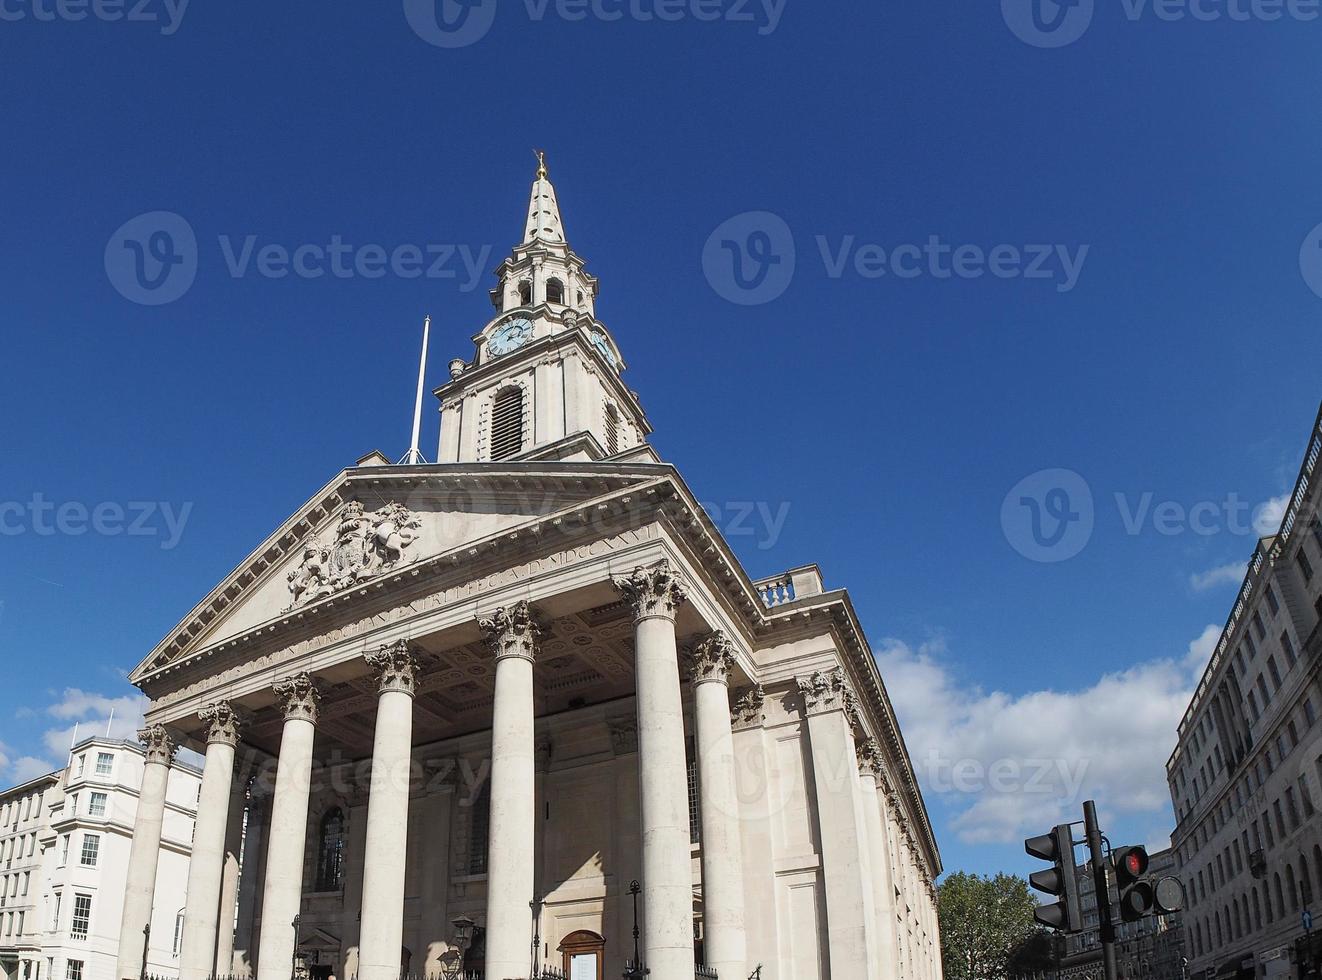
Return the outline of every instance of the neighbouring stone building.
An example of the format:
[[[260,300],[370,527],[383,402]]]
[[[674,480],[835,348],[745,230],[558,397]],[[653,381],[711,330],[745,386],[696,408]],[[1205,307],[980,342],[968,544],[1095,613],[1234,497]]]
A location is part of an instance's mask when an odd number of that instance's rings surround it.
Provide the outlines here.
[[[651,980],[691,980],[699,966],[725,980],[809,980],[939,980],[935,884],[940,856],[894,710],[848,593],[826,588],[815,565],[756,581],[748,575],[676,469],[657,457],[639,397],[624,384],[625,357],[596,312],[598,282],[566,242],[555,192],[543,166],[534,181],[523,238],[496,271],[495,316],[474,335],[474,355],[450,362],[450,381],[436,391],[442,416],[438,464],[393,465],[377,452],[333,477],[208,594],[131,674],[151,700],[144,737],[148,754],[122,929],[118,977],[135,978],[142,963],[132,940],[161,908],[162,874],[154,868],[162,795],[174,745],[206,753],[182,934],[180,977],[200,980],[215,971],[286,980],[290,972],[377,980],[463,968],[497,980],[564,970],[575,978],[620,977],[637,949]]]
[[[1322,894],[1322,821],[1316,813],[1322,796],[1322,687],[1318,680],[1322,645],[1322,533],[1316,465],[1322,450],[1322,413],[1311,429],[1302,465],[1278,531],[1258,541],[1231,613],[1180,726],[1177,746],[1166,767],[1177,823],[1172,839],[1188,897],[1184,914],[1191,980],[1269,977],[1303,978],[1316,971],[1322,947],[1305,922],[1314,896]]]
[[[120,943],[120,923],[128,875],[130,846],[144,769],[144,751],[139,744],[95,736],[78,742],[71,751],[68,767],[9,790],[0,797],[0,885],[5,897],[0,906],[0,959],[6,980],[115,980]],[[162,815],[164,828],[156,861],[160,871],[150,937],[139,927],[136,939],[138,958],[148,948],[148,972],[164,976],[176,975],[189,858],[201,773],[181,761],[171,767]]]

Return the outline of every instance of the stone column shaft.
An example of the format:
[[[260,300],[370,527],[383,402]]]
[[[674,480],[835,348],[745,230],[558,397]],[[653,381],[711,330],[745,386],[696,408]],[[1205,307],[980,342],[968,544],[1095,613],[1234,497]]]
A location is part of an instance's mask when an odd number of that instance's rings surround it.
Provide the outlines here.
[[[370,783],[364,861],[358,980],[397,980],[401,969],[413,707],[417,664],[406,641],[400,641],[366,657],[378,676],[379,694]]]
[[[142,972],[146,928],[151,920],[170,765],[176,747],[163,726],[157,725],[141,730],[138,737],[147,747],[127,871],[115,976],[121,980],[136,980]]]
[[[486,972],[489,977],[524,977],[531,971],[532,903],[535,884],[535,760],[533,662],[541,630],[525,601],[501,610],[479,624],[496,658],[491,762],[487,876]]]
[[[688,660],[694,686],[694,717],[700,796],[702,882],[706,965],[717,970],[720,977],[746,977],[747,948],[739,803],[735,783],[734,755],[728,681],[736,660],[729,640],[719,631],[691,650]]]
[[[190,861],[179,969],[180,980],[204,980],[215,971],[215,956],[228,814],[240,720],[228,702],[221,701],[203,709],[199,714],[210,725]]]
[[[683,585],[665,560],[648,569],[638,568],[631,577],[615,584],[633,603],[635,616],[635,652],[643,858],[644,959],[652,980],[689,980],[693,975],[693,905],[685,743],[675,624],[678,608],[687,596]]]
[[[244,829],[244,815],[247,803],[247,792],[246,779],[236,779],[231,788],[230,804],[227,817],[225,850],[223,864],[218,918],[215,972],[225,976],[235,972],[234,957],[236,918],[240,873],[240,858]]]
[[[305,855],[316,721],[320,695],[308,674],[302,673],[277,683],[274,689],[284,717],[269,827],[257,974],[257,980],[285,980],[291,972],[297,940],[293,920],[300,914],[303,891]]]
[[[887,833],[887,821],[884,794],[878,791],[878,779],[881,762],[881,750],[875,741],[871,739],[859,746],[860,780],[863,796],[875,909],[878,924],[877,945],[880,963],[880,974],[883,980],[895,980],[899,975],[895,922],[894,893]]]
[[[876,945],[877,929],[867,838],[855,748],[849,717],[852,699],[841,668],[798,679],[807,721],[821,848],[827,912],[827,940],[831,975],[873,980],[881,969]]]

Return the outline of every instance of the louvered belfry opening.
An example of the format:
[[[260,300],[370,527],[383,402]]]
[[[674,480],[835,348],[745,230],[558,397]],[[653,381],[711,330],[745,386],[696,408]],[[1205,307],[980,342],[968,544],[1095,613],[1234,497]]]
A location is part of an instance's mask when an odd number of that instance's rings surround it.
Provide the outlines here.
[[[517,387],[509,387],[498,392],[494,400],[491,421],[491,460],[500,460],[512,457],[520,453],[523,447],[523,391]]]
[[[606,427],[607,453],[612,456],[620,452],[619,421],[619,414],[614,405],[606,405]]]

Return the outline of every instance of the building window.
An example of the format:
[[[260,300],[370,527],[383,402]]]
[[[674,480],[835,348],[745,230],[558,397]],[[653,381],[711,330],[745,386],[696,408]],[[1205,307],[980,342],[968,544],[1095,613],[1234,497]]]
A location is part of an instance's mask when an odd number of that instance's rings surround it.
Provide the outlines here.
[[[68,862],[71,838],[71,834],[64,834],[61,838],[61,848],[59,866],[65,866]]]
[[[506,459],[519,454],[523,448],[523,429],[524,397],[523,390],[515,385],[500,390],[494,398],[491,419],[490,459],[494,461]]]
[[[1269,656],[1267,663],[1268,669],[1273,682],[1273,687],[1279,689],[1282,679],[1276,662],[1274,656]]]
[[[173,956],[178,957],[181,949],[181,944],[184,921],[184,914],[181,910],[177,915],[175,925],[172,949]]]
[[[112,772],[114,757],[112,753],[102,752],[98,752],[94,771],[98,775],[110,775]]]
[[[92,897],[87,894],[76,894],[73,908],[71,924],[71,937],[75,940],[83,940],[87,938],[89,928],[92,902]]]
[[[316,891],[335,891],[341,888],[343,881],[344,818],[342,811],[337,807],[327,811],[320,822],[318,850],[318,866],[316,884]]]
[[[77,757],[76,764],[76,777],[82,777],[84,773],[86,760],[86,754],[82,754]]]
[[[88,812],[90,816],[97,817],[104,817],[106,813],[106,806],[108,797],[106,793],[94,792],[90,796]]]
[[[66,980],[83,980],[83,961],[71,959],[67,961],[66,972]]]
[[[62,892],[56,890],[53,894],[52,915],[50,926],[51,931],[58,931],[60,928],[61,908],[62,902]]]
[[[519,284],[519,295],[520,305],[525,306],[531,305],[532,301],[532,286],[530,281],[524,281]]]
[[[1306,583],[1311,580],[1313,573],[1313,569],[1302,544],[1296,555],[1296,563]]]
[[[97,867],[99,853],[99,836],[95,834],[84,834],[80,859],[80,864],[85,867]]]
[[[1279,603],[1276,595],[1274,589],[1271,584],[1268,584],[1266,590],[1266,599],[1272,615],[1276,615],[1279,611]]]
[[[548,303],[560,305],[564,305],[564,287],[562,282],[557,279],[553,278],[547,281],[546,288],[546,299]]]
[[[475,875],[487,873],[488,834],[490,813],[490,783],[489,778],[484,784],[479,794],[471,805],[469,852],[469,874]]]
[[[614,404],[607,404],[605,414],[607,450],[609,455],[616,455],[620,450],[620,442],[619,431],[620,425],[619,414]]]

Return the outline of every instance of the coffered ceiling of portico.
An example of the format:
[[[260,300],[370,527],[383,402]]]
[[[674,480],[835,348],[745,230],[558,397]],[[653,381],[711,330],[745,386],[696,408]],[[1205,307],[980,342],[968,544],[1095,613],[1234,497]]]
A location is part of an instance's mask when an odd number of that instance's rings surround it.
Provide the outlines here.
[[[630,695],[633,689],[633,620],[630,608],[622,602],[613,602],[551,620],[534,667],[534,689],[540,715]],[[413,641],[421,668],[414,713],[414,743],[422,744],[490,728],[496,669],[491,652],[481,640],[446,647],[443,637],[429,636]],[[318,681],[324,694],[318,723],[320,754],[339,752],[350,759],[370,755],[377,707],[376,685],[364,664],[360,675],[332,682]],[[255,710],[244,741],[273,755],[278,749],[282,719],[273,705]]]

